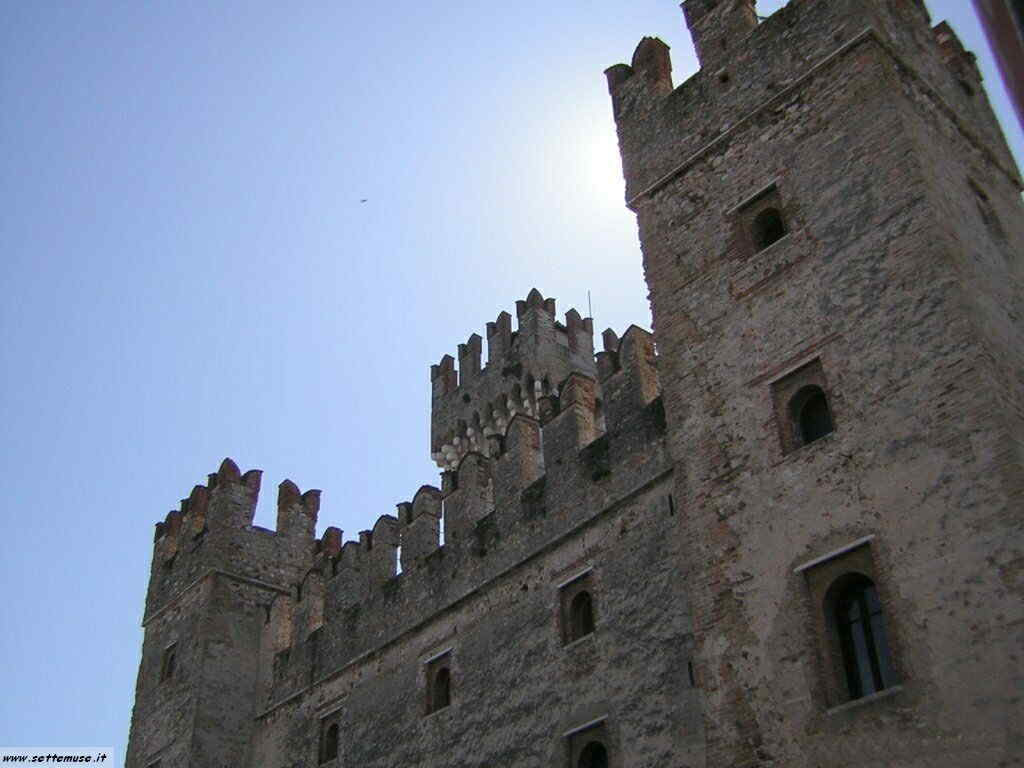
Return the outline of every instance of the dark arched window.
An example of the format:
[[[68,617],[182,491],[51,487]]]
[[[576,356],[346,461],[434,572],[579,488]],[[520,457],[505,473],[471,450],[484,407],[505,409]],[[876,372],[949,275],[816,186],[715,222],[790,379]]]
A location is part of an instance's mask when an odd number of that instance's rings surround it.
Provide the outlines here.
[[[169,680],[173,678],[176,668],[176,643],[167,647],[164,651],[161,663],[160,678],[161,682]]]
[[[447,707],[450,703],[450,672],[448,667],[440,667],[436,672],[434,676],[431,692],[431,711],[436,711],[442,708]]]
[[[874,583],[868,578],[860,574],[850,574],[837,581],[830,591],[834,625],[839,642],[847,685],[851,700],[875,693],[893,685],[895,679],[882,608]]]
[[[601,742],[592,741],[587,744],[580,754],[580,758],[578,764],[578,768],[608,768],[608,762],[607,750]]]
[[[807,386],[800,390],[791,400],[790,409],[799,445],[808,444],[832,432],[834,427],[827,399],[825,394],[819,386]]]
[[[337,759],[339,746],[339,725],[335,723],[328,726],[323,733],[320,752],[320,763],[325,763]]]
[[[783,237],[786,233],[786,228],[781,213],[776,208],[769,208],[756,215],[753,224],[753,237],[756,249],[761,250],[771,245]]]
[[[581,591],[573,597],[570,607],[570,641],[578,639],[594,632],[594,621],[592,599],[589,592]]]

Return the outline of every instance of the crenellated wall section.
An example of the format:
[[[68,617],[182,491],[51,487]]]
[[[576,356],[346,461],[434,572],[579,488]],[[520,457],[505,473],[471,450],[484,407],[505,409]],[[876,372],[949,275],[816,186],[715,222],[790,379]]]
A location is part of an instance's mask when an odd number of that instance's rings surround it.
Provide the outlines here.
[[[515,412],[502,432],[489,434],[488,452],[470,451],[442,475],[441,488],[423,485],[409,502],[397,504],[397,516],[384,515],[367,531],[339,548],[332,528],[321,541],[309,567],[315,586],[276,611],[266,632],[274,674],[267,679],[265,702],[270,707],[327,675],[388,644],[473,595],[481,587],[651,482],[666,482],[670,467],[664,447],[664,419],[657,381],[657,363],[650,334],[634,326],[620,340],[609,331],[599,380],[578,372],[571,373],[533,406],[537,414]],[[309,601],[322,599],[322,606],[310,607]]]
[[[496,441],[502,437],[514,416],[521,414],[539,418],[542,399],[558,395],[558,386],[573,372],[595,377],[592,318],[582,318],[574,308],[566,312],[564,324],[556,320],[556,302],[533,288],[525,300],[516,301],[517,330],[512,331],[512,317],[506,312],[501,312],[494,322],[487,323],[488,362],[481,367],[482,338],[474,333],[458,349],[458,371],[452,355],[445,355],[437,365],[431,366],[432,398],[431,436],[431,457],[443,470],[454,470],[465,455],[472,451],[489,457],[499,450]]]
[[[465,434],[454,460],[442,462],[441,488],[424,485],[392,515],[384,514],[355,540],[344,541],[341,529],[329,526],[315,539],[321,491],[302,491],[289,479],[278,487],[277,531],[252,525],[262,475],[257,469],[242,474],[230,458],[158,525],[146,616],[154,615],[203,575],[213,570],[277,587],[265,594],[259,658],[259,705],[271,707],[367,654],[371,654],[469,598],[481,587],[652,484],[668,488],[671,472],[664,441],[665,424],[652,334],[633,325],[620,338],[610,329],[603,334],[603,351],[593,355],[592,322],[571,310],[564,326],[554,321],[554,302],[535,291],[518,305],[519,331],[509,335],[507,319],[489,325],[491,360],[481,371],[474,363],[472,338],[462,349],[460,370],[476,372],[448,390],[438,381],[449,375],[444,363],[434,367],[434,430],[449,435],[441,425],[477,421],[468,415],[475,403],[504,401],[505,410],[489,410],[486,430]],[[523,395],[520,408],[510,394]]]

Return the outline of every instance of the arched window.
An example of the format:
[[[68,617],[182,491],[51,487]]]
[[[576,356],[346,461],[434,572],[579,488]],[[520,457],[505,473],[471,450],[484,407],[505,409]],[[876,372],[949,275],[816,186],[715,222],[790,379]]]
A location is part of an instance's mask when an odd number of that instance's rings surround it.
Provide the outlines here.
[[[848,574],[833,584],[828,600],[841,655],[850,698],[855,699],[875,693],[893,685],[896,678],[892,664],[882,608],[874,582],[860,574]]]
[[[450,705],[451,701],[451,667],[452,661],[451,648],[425,661],[425,676],[424,680],[425,700],[425,707],[424,714],[429,715]]]
[[[797,438],[800,445],[806,445],[832,432],[834,428],[828,402],[825,394],[821,388],[816,386],[807,386],[798,391],[790,403],[791,416],[793,421]]]
[[[164,651],[161,662],[160,679],[161,682],[169,680],[173,678],[176,668],[176,643],[169,645]]]
[[[592,600],[589,591],[580,591],[573,597],[570,607],[570,641],[578,639],[594,632],[594,621]]]
[[[753,224],[753,238],[756,249],[761,250],[771,245],[783,237],[786,233],[786,228],[781,214],[778,209],[769,208],[760,212],[755,218]]]
[[[590,741],[584,748],[580,754],[578,768],[608,768],[608,757],[606,748],[600,742],[594,741]]]
[[[431,711],[436,711],[450,705],[450,669],[446,666],[442,666],[435,671],[431,691]]]
[[[325,763],[337,759],[339,747],[339,727],[337,723],[331,723],[323,732],[320,753],[320,764]]]

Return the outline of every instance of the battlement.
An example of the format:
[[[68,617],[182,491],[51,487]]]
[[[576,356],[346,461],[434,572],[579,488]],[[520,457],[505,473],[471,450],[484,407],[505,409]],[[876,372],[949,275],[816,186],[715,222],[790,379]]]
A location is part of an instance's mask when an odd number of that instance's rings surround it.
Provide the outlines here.
[[[728,141],[728,134],[763,110],[777,113],[805,79],[820,71],[827,77],[831,67],[869,41],[879,44],[890,58],[898,53],[952,108],[973,119],[979,108],[971,101],[980,89],[980,78],[972,55],[964,50],[947,23],[933,28],[922,1],[882,2],[878,0],[793,0],[765,19],[756,17],[753,0],[730,2],[687,0],[682,6],[702,69],[676,88],[671,80],[672,63],[668,46],[657,38],[647,37],[638,44],[630,64],[617,64],[605,70],[622,152],[627,204],[635,208],[640,197],[657,191],[709,147]],[[972,127],[1001,158],[1005,168],[1014,168],[995,123],[979,120]]]
[[[381,516],[371,530],[340,546],[338,529],[328,529],[312,557],[301,596],[280,597],[266,630],[274,674],[265,680],[266,705],[285,699],[318,674],[327,674],[436,614],[509,568],[655,482],[666,499],[671,476],[652,335],[633,325],[621,338],[608,330],[600,380],[577,371],[569,374],[554,393],[539,397],[535,414],[516,412],[501,433],[489,434],[487,453],[470,450],[442,474],[441,487],[422,485],[409,501],[397,504],[397,516]]]
[[[242,474],[230,458],[157,526],[153,573],[147,615],[157,611],[203,573],[212,570],[260,580],[279,589],[266,607],[261,666],[266,695],[271,700],[308,678],[312,664],[322,667],[330,647],[331,664],[339,664],[401,630],[416,616],[441,609],[459,590],[468,591],[572,528],[669,470],[652,334],[633,325],[620,337],[609,329],[603,333],[604,350],[592,361],[592,323],[570,310],[564,326],[554,321],[555,302],[534,292],[517,306],[519,332],[503,336],[501,315],[488,333],[509,340],[501,356],[449,394],[479,393],[482,381],[506,382],[523,399],[511,402],[479,432],[465,435],[468,445],[444,465],[440,487],[423,485],[392,514],[383,514],[355,540],[345,541],[341,528],[328,526],[318,540],[313,537],[320,510],[320,490],[301,491],[290,479],[278,485],[277,530],[271,531],[251,525],[262,475],[257,469]],[[417,597],[394,611],[396,596]],[[460,350],[463,360],[474,351],[472,340]],[[500,367],[518,364],[520,370],[502,375]],[[527,375],[539,386],[524,388]],[[553,353],[552,344],[569,352]]]
[[[458,347],[458,371],[451,355],[444,355],[438,364],[431,366],[432,398],[431,433],[431,457],[441,469],[453,470],[466,454],[473,451],[490,456],[492,438],[503,434],[511,420],[518,412],[537,417],[540,399],[557,394],[557,386],[573,371],[594,376],[593,325],[591,318],[582,318],[574,308],[566,312],[564,324],[556,320],[556,302],[533,288],[525,299],[516,302],[517,331],[512,331],[512,316],[504,311],[486,325],[488,360],[486,366],[481,366],[482,339],[476,332]]]
[[[186,499],[155,526],[154,551],[146,614],[150,616],[210,570],[223,571],[276,584],[294,584],[299,570],[315,549],[313,539],[320,507],[320,490],[302,491],[289,479],[278,486],[277,527],[274,532],[252,524],[261,486],[262,471],[254,469],[242,473],[232,459],[225,458],[216,473],[209,474],[206,485],[196,485]],[[330,528],[325,537],[334,536]]]

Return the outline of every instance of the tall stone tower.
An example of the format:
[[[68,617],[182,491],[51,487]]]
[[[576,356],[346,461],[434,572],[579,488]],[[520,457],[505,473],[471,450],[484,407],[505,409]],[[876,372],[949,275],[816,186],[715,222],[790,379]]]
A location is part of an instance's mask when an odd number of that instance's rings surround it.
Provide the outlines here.
[[[644,38],[631,61],[607,69],[625,176],[627,206],[637,214],[653,317],[693,613],[697,686],[702,690],[708,766],[1008,766],[1024,755],[1022,684],[1024,425],[1024,223],[1020,178],[981,85],[975,62],[945,23],[933,28],[921,0],[794,0],[766,20],[756,17],[753,0],[687,0],[682,4],[702,69],[674,88],[667,45]]]
[[[259,469],[243,473],[227,458],[205,485],[196,486],[187,499],[156,526],[154,551],[143,626],[145,630],[126,763],[131,768],[171,767],[212,768],[247,765],[258,699],[257,695],[273,661],[267,636],[272,630],[271,607],[280,612],[301,582],[313,552],[320,491],[301,492],[287,479],[279,487],[277,533],[251,525],[262,478]]]

